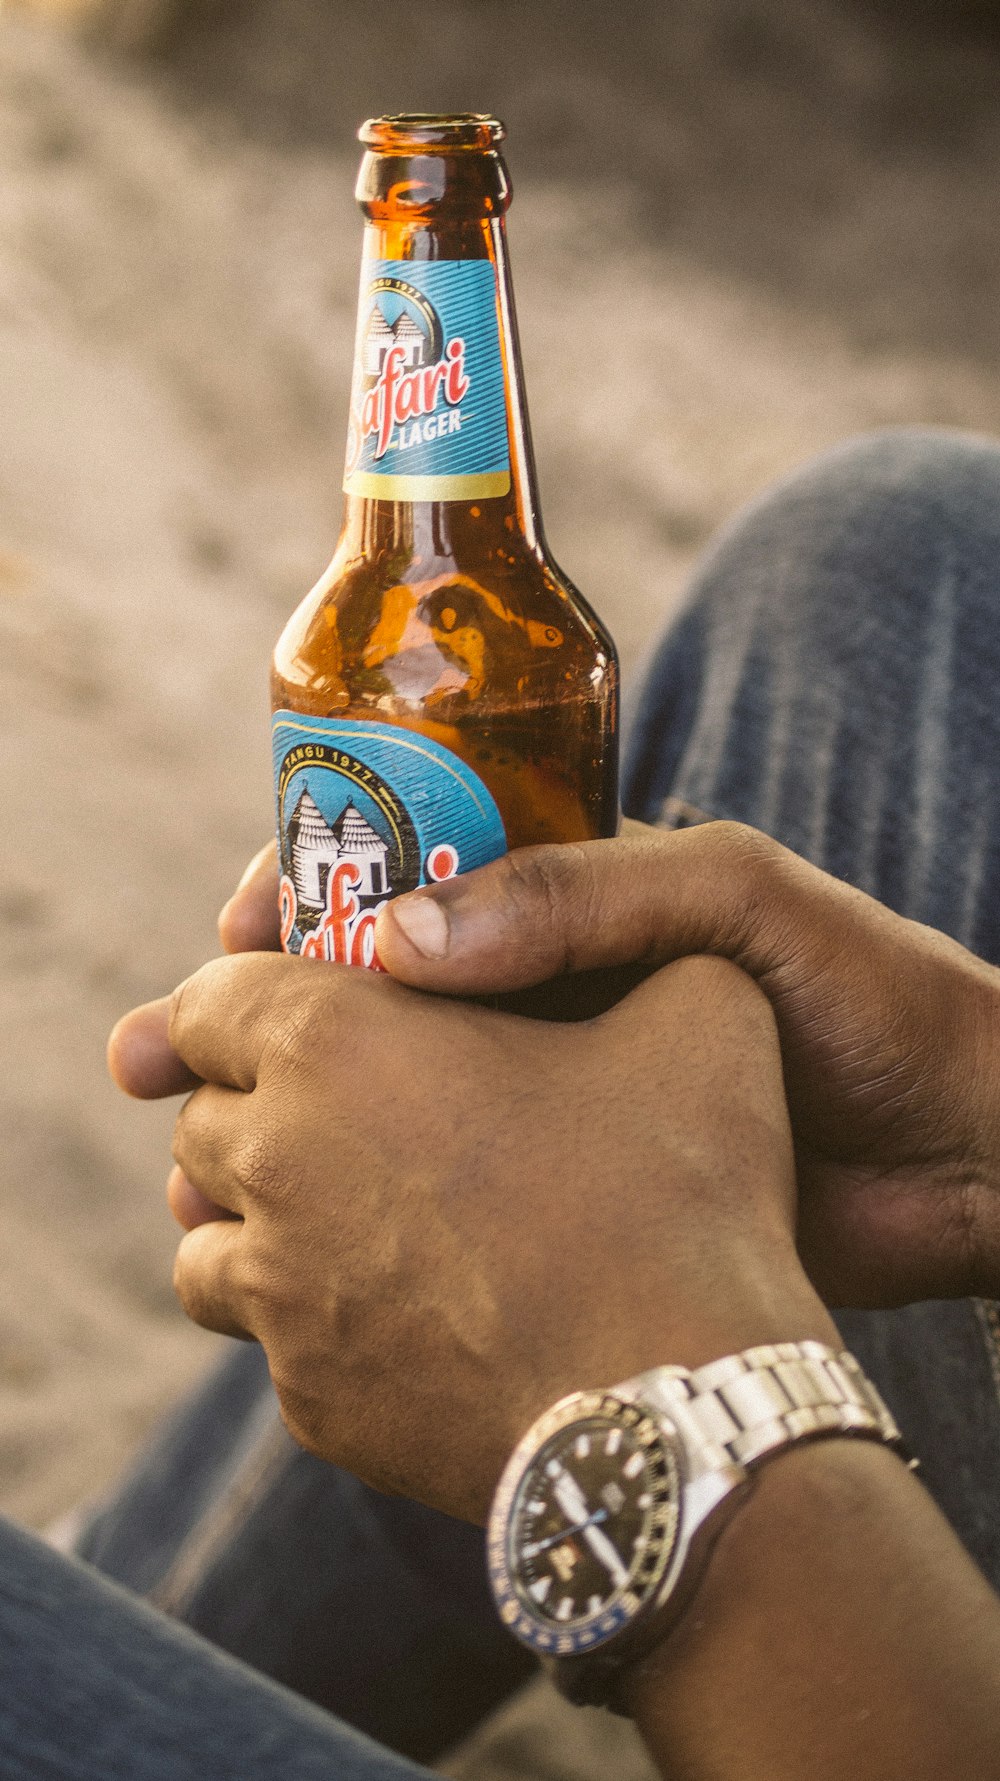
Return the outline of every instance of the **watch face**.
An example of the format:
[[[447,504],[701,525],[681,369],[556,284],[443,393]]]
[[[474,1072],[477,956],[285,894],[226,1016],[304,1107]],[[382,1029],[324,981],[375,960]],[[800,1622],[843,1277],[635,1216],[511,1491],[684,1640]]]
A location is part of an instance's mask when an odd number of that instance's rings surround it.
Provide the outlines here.
[[[539,1650],[566,1656],[604,1643],[637,1617],[659,1588],[677,1543],[680,1500],[680,1478],[675,1448],[659,1422],[642,1408],[607,1394],[593,1393],[567,1400],[535,1426],[530,1456],[519,1449],[501,1483],[491,1527],[490,1550],[491,1574],[501,1616],[516,1635]]]

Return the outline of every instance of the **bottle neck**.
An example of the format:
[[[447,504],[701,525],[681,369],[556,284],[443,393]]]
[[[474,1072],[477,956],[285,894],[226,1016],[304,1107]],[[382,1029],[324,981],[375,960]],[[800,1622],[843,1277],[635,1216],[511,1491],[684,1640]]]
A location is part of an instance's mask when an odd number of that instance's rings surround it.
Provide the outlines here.
[[[402,552],[432,562],[460,562],[471,543],[478,554],[485,546],[538,556],[545,552],[524,389],[503,213],[438,221],[433,229],[415,219],[379,218],[366,223],[363,248],[361,298],[350,431],[355,441],[362,421],[364,370],[378,362],[377,356],[363,361],[371,305],[368,297],[373,273],[385,271],[389,263],[404,282],[411,266],[415,286],[421,284],[420,267],[440,262],[477,262],[490,266],[492,277],[477,288],[488,286],[496,307],[496,347],[504,402],[509,484],[504,493],[444,499],[407,499],[346,492],[341,548],[352,556]],[[460,360],[450,385],[441,377],[436,406],[454,427],[464,418],[448,401],[460,391],[468,360]],[[397,349],[390,368],[397,389],[406,361]],[[392,446],[407,445],[413,436],[413,423],[396,431]],[[467,408],[475,413],[482,391],[469,387]],[[403,463],[403,452],[394,449],[394,463]]]

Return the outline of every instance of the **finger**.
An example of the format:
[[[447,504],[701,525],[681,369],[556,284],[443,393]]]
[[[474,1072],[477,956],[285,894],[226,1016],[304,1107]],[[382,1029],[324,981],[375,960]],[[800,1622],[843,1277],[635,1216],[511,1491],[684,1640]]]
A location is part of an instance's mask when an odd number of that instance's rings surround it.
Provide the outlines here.
[[[188,1233],[180,1243],[174,1265],[174,1287],[184,1309],[193,1321],[210,1330],[237,1337],[253,1336],[248,1320],[250,1308],[249,1295],[244,1293],[241,1267],[244,1225],[230,1221],[205,1223]]]
[[[170,1044],[198,1079],[248,1091],[253,1090],[264,1047],[279,1036],[284,1016],[290,1018],[302,994],[302,972],[318,968],[309,961],[266,953],[251,953],[213,960],[178,987],[170,1001],[169,1030]]]
[[[716,823],[669,834],[634,825],[619,839],[565,846],[519,849],[472,873],[394,900],[379,915],[375,938],[380,960],[393,975],[410,984],[457,994],[510,991],[549,980],[559,974],[635,963],[656,966],[688,953],[711,952],[731,957],[753,974],[769,961],[755,946],[766,905],[768,948],[782,950],[781,926],[797,920],[803,896],[797,872],[821,876],[762,835],[736,824]]]
[[[236,1217],[209,1199],[187,1179],[180,1167],[175,1166],[168,1177],[166,1192],[168,1205],[175,1219],[186,1230],[190,1231],[205,1223],[229,1220]]]
[[[245,1197],[239,1170],[239,1161],[244,1149],[249,1098],[239,1091],[210,1084],[201,1086],[186,1102],[175,1123],[171,1149],[174,1159],[188,1181],[205,1200],[230,1214],[241,1215],[245,1212]]]
[[[160,1098],[187,1092],[200,1080],[177,1055],[170,1043],[168,1034],[170,998],[163,998],[134,1009],[117,1023],[108,1039],[107,1052],[108,1068],[115,1083],[126,1093],[140,1099]]]
[[[884,1308],[932,1299],[964,1298],[973,1293],[989,1296],[997,1280],[997,1245],[991,1238],[996,1223],[993,1196],[947,1177],[929,1184],[925,1170],[888,1172],[860,1167],[851,1174],[813,1154],[799,1150],[800,1201],[798,1247],[811,1280],[829,1305],[857,1308]]]
[[[230,954],[253,951],[275,951],[279,949],[278,885],[279,876],[275,843],[271,842],[256,855],[247,868],[234,894],[221,910],[218,921],[220,939],[225,951]]]

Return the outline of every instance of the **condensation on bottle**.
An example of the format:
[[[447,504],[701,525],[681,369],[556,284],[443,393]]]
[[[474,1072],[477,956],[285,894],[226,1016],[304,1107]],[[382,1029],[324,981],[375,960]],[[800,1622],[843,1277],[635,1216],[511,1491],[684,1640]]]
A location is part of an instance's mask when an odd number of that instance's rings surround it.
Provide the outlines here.
[[[487,863],[509,848],[610,836],[618,825],[618,664],[612,639],[548,552],[540,519],[504,226],[511,185],[500,149],[505,128],[491,116],[388,116],[365,123],[357,197],[366,219],[344,486],[345,521],[331,565],[287,623],[274,652],[272,692],[282,943],[290,953],[378,968],[374,919],[388,898]]]

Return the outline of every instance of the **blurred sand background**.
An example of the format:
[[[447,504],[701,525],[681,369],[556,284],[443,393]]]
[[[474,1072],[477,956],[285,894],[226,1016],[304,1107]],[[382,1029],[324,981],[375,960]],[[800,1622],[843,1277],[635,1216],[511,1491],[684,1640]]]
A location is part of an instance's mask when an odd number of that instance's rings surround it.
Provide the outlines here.
[[[124,1103],[104,1077],[104,1035],[127,1006],[165,991],[215,950],[214,914],[271,825],[266,688],[268,652],[284,618],[322,569],[335,543],[360,239],[353,199],[357,123],[375,110],[494,109],[510,124],[512,250],[546,520],[556,554],[617,634],[629,687],[712,528],[775,475],[854,430],[915,421],[1000,430],[997,347],[1000,34],[988,5],[852,5],[849,0],[688,0],[618,5],[436,0],[378,8],[345,0],[38,0],[0,12],[0,648],[5,806],[0,864],[0,1218],[0,1508],[39,1526],[109,1481],[155,1416],[213,1359],[215,1341],[185,1324],[169,1289],[174,1230],[161,1202],[172,1110]],[[569,1730],[554,1741],[549,1775],[578,1773]],[[65,27],[91,11],[90,31]]]

